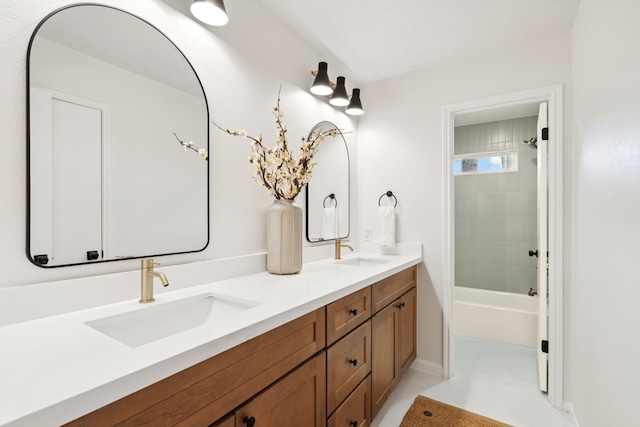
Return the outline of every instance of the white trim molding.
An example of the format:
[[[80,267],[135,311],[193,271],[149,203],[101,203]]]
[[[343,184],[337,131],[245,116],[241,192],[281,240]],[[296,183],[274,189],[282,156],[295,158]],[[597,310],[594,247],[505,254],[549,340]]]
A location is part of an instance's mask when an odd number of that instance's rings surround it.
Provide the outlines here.
[[[559,84],[492,97],[444,106],[442,123],[445,191],[443,193],[443,225],[445,236],[443,241],[444,265],[443,310],[443,376],[448,378],[453,376],[454,297],[453,289],[455,277],[454,264],[454,212],[453,177],[454,129],[456,116],[490,110],[517,107],[540,102],[548,102],[549,136],[549,161],[548,165],[549,187],[549,281],[549,388],[548,397],[552,405],[559,409],[564,409],[563,390],[563,233],[563,86]]]
[[[424,359],[416,358],[409,368],[420,372],[438,377],[443,377],[443,366],[432,362],[430,362]]]
[[[566,402],[565,400],[563,407],[564,411],[568,413],[569,418],[569,422],[570,420],[572,426],[579,427],[579,425],[573,406],[571,402]]]

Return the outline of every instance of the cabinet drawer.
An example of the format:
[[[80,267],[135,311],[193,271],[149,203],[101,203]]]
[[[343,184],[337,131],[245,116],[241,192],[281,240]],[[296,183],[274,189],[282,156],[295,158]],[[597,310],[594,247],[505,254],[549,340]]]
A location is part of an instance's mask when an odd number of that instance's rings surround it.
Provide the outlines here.
[[[372,310],[374,314],[376,313],[402,295],[408,290],[416,285],[416,275],[417,269],[415,265],[394,275],[372,285]]]
[[[208,426],[309,358],[325,347],[325,311],[323,307],[189,368],[69,423],[74,426],[112,425],[116,424],[136,426],[143,425],[199,425]]]
[[[371,425],[371,397],[370,393],[371,387],[371,379],[370,374],[354,391],[327,421],[327,427],[351,427],[358,426],[367,427]]]
[[[371,322],[368,321],[327,349],[327,413],[331,414],[337,407],[371,371]]]
[[[236,427],[246,427],[252,419],[256,426],[269,427],[324,427],[326,422],[326,414],[324,405],[326,362],[325,352],[322,352],[241,407],[235,413]]]
[[[331,345],[364,322],[371,316],[371,288],[369,286],[359,291],[355,292],[328,305],[326,315],[327,325],[326,329],[327,335],[327,346]]]

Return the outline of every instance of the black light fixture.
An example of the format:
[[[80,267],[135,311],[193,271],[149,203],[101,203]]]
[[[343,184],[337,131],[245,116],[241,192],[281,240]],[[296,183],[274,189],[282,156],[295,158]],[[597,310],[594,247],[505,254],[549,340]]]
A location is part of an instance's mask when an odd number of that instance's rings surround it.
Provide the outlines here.
[[[315,75],[315,79],[310,90],[314,94],[322,96],[330,95],[333,91],[333,89],[327,72],[328,66],[326,62],[320,62],[318,65],[318,70]]]
[[[337,77],[337,82],[329,101],[331,105],[338,106],[347,106],[349,103],[349,101],[345,85],[345,77],[341,76]]]
[[[351,99],[348,106],[345,111],[348,115],[362,115],[364,112],[361,101],[360,96],[360,89],[354,87],[352,94]]]
[[[319,62],[317,71],[310,72],[315,78],[310,90],[313,94],[321,96],[328,96],[330,104],[339,107],[343,107],[347,106],[345,112],[350,115],[361,115],[364,113],[360,96],[360,89],[354,89],[351,99],[349,98],[345,84],[346,80],[344,76],[338,76],[336,85],[331,82],[327,72],[328,66],[326,62]]]
[[[213,26],[220,26],[224,25],[228,22],[228,18],[223,0],[194,0],[190,8],[192,14],[200,21]]]

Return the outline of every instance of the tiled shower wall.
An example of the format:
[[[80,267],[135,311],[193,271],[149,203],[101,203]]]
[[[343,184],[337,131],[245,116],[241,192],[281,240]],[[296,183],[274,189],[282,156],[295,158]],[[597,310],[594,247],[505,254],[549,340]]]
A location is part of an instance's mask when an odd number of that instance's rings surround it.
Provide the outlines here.
[[[454,154],[478,153],[518,149],[518,172],[508,172],[455,176],[455,285],[460,286],[518,293],[527,293],[530,288],[536,288],[536,258],[528,255],[529,249],[536,250],[537,232],[536,169],[537,151],[522,143],[536,135],[537,116],[455,127]]]

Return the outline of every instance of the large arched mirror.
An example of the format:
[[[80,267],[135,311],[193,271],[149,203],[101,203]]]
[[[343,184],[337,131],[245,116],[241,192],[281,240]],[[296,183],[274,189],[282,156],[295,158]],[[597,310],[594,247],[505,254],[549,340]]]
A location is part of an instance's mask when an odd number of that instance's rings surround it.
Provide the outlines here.
[[[108,6],[81,4],[63,8],[47,16],[35,30],[29,45],[27,71],[28,115],[28,202],[27,255],[35,265],[49,267],[198,251],[204,249],[209,242],[208,159],[177,141],[194,141],[193,148],[208,149],[209,131],[207,101],[199,79],[188,60],[170,40],[149,23],[131,14]]]
[[[350,170],[348,150],[343,134],[339,131],[335,136],[326,136],[314,158],[317,163],[313,170],[313,177],[306,190],[306,235],[308,241],[315,242],[348,237],[350,232],[349,223],[350,201]],[[330,122],[324,121],[319,123],[311,130],[310,136],[339,128]]]

